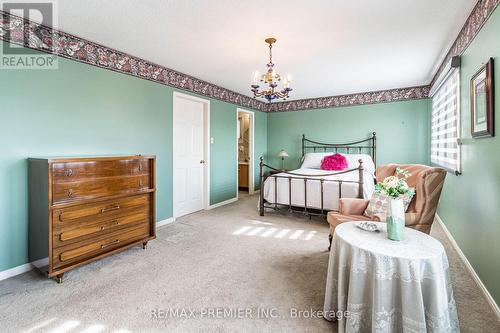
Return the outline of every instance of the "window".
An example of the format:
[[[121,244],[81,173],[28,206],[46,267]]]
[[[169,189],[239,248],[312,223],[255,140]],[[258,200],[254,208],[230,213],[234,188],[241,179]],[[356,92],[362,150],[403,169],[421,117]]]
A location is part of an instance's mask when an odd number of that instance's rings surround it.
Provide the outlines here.
[[[458,68],[451,68],[444,78],[435,90],[431,88],[432,103],[431,126],[431,164],[442,167],[458,175],[461,172],[460,159],[460,74]]]

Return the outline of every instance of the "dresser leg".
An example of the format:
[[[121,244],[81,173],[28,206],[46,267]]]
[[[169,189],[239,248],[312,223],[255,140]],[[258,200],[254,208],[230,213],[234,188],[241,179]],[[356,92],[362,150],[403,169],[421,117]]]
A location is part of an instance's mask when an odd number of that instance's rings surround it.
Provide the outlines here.
[[[147,243],[149,242],[143,242],[142,244],[142,248],[145,249],[147,249]]]
[[[62,274],[58,274],[56,277],[56,281],[59,285],[60,284],[63,282],[63,277],[64,273],[60,273]]]

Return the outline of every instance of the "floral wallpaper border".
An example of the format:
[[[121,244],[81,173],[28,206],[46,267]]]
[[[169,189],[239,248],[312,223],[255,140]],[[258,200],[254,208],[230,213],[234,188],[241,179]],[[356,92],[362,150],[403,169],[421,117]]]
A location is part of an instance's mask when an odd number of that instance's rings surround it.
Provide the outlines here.
[[[329,108],[336,107],[350,106],[390,102],[419,99],[428,98],[430,86],[420,86],[418,87],[402,88],[372,92],[358,93],[345,95],[325,97],[298,100],[283,102],[276,102],[268,105],[267,112],[278,112],[295,111],[307,109]]]
[[[38,24],[0,10],[0,40],[21,45],[25,47],[41,51],[102,68],[138,77],[234,104],[266,112],[280,112],[370,104],[428,98],[430,86],[422,86],[334,96],[269,103],[264,102],[156,64],[55,29]],[[500,2],[500,0],[479,0],[434,77],[431,84],[437,78],[452,56],[462,54],[480,30]]]
[[[500,1],[500,0],[479,0],[469,16],[466,22],[462,28],[454,43],[448,52],[445,58],[438,69],[430,85],[432,85],[439,76],[453,56],[460,55],[464,52],[475,37],[479,32],[496,8]]]
[[[0,10],[0,39],[26,47],[95,66],[145,79],[195,93],[241,106],[264,111],[266,107],[266,103],[176,71],[130,55],[81,38],[22,18]]]

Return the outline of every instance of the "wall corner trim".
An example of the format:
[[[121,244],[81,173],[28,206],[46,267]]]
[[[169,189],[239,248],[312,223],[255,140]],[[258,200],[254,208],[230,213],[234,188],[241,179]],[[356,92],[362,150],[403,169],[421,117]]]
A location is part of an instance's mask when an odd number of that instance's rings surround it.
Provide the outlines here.
[[[500,320],[500,309],[498,305],[493,298],[477,274],[473,267],[468,260],[465,255],[460,248],[442,220],[437,213],[435,217],[436,222],[438,222],[442,228],[446,236],[454,248],[457,252],[461,260],[484,295],[487,301],[496,315],[498,320]]]
[[[229,199],[215,204],[211,205],[207,208],[207,210],[211,210],[216,208],[230,204],[239,200],[238,199],[236,196],[235,198]]]
[[[175,218],[172,217],[159,221],[156,222],[156,227],[157,229],[166,225],[167,225],[171,224],[175,222]]]
[[[25,263],[27,264],[20,265],[0,272],[0,281],[13,277],[17,275],[25,273],[32,270],[35,266],[30,263]]]

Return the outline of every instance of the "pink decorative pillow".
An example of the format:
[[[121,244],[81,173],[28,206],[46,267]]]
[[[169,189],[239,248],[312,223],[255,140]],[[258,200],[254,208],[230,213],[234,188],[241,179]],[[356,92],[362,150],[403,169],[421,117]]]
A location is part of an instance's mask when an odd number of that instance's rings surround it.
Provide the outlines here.
[[[342,155],[337,153],[336,154],[327,156],[324,157],[321,164],[321,169],[324,170],[335,170],[337,171],[347,169],[348,165],[346,158]]]

